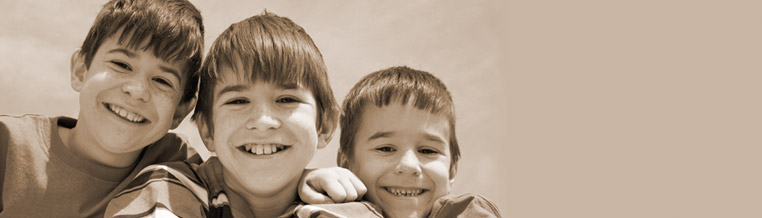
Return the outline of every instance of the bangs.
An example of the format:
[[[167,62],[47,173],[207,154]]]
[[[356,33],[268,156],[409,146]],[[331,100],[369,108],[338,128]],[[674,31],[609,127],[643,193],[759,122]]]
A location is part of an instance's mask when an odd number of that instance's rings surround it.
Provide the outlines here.
[[[434,114],[441,114],[449,115],[453,114],[452,108],[448,106],[452,104],[448,99],[442,98],[439,96],[444,96],[439,89],[429,89],[421,88],[420,84],[412,83],[402,83],[395,86],[384,86],[380,89],[370,91],[368,100],[378,107],[388,106],[391,103],[398,102],[403,105],[407,105],[409,103],[416,108],[422,110],[430,112]],[[383,81],[387,83],[392,81]]]
[[[357,97],[358,102],[344,106],[359,106],[369,103],[379,107],[387,106],[393,102],[397,102],[403,105],[410,104],[418,109],[427,111],[436,114],[443,114],[449,117],[454,115],[454,108],[450,93],[438,79],[428,74],[420,73],[408,73],[411,69],[398,67],[389,69],[379,73],[373,78],[367,78],[356,85],[358,93],[365,93]]]
[[[266,21],[275,22],[271,20],[264,20],[265,24],[251,23],[238,23],[233,25],[222,35],[218,39],[210,50],[207,62],[209,70],[202,73],[208,73],[207,78],[219,79],[223,77],[221,67],[231,67],[235,74],[235,78],[242,81],[255,82],[265,82],[287,87],[301,87],[311,89],[316,87],[320,77],[326,77],[326,70],[320,53],[311,45],[311,39],[300,37],[300,34],[293,34],[292,32],[301,30],[289,30],[281,28],[277,32],[267,28],[280,28],[274,25],[267,25]],[[303,43],[308,39],[310,43]],[[240,25],[249,25],[244,28]]]
[[[209,66],[208,77],[213,81],[228,77],[240,81],[245,81],[250,83],[263,82],[285,87],[292,88],[300,87],[309,89],[314,88],[318,79],[314,72],[317,70],[312,67],[304,64],[285,64],[288,63],[294,63],[303,62],[303,60],[285,60],[294,57],[287,55],[280,57],[272,57],[283,62],[274,62],[264,61],[258,56],[251,53],[228,52],[214,57],[216,60],[208,62]],[[221,68],[228,68],[232,71],[226,71]]]
[[[116,27],[123,28],[117,42],[131,49],[147,51],[152,49],[154,56],[168,62],[175,62],[184,60],[193,59],[200,54],[203,47],[201,39],[196,39],[197,34],[186,34],[194,29],[189,28],[184,28],[192,25],[171,26],[169,22],[149,22],[146,17],[137,16],[133,16],[132,19],[126,19],[112,26],[112,28]],[[119,30],[112,30],[108,32],[116,32]]]
[[[86,62],[89,67],[93,57],[102,42],[109,37],[117,37],[118,43],[134,50],[153,50],[154,56],[168,62],[186,61],[190,71],[195,72],[200,65],[204,39],[203,35],[204,30],[199,11],[188,2],[182,1],[110,1],[104,5],[82,46],[82,53],[86,55]]]

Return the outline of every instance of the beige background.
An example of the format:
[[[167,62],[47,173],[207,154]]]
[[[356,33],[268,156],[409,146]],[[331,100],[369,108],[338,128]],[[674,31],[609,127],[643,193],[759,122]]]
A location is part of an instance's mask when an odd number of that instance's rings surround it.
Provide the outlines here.
[[[453,191],[479,193],[494,201],[505,217],[762,217],[762,180],[759,157],[762,152],[761,78],[762,41],[762,3],[751,1],[522,1],[383,1],[372,2],[324,1],[193,1],[202,12],[207,30],[207,46],[229,24],[261,12],[263,8],[293,19],[308,31],[324,55],[336,97],[340,101],[353,84],[368,72],[395,65],[406,65],[434,73],[447,84],[455,98],[463,157]],[[78,95],[70,89],[68,81],[68,57],[81,43],[102,2],[82,2],[68,1],[45,3],[2,0],[0,9],[0,115],[29,113],[76,116]],[[310,166],[333,166],[338,139],[315,156]],[[187,121],[178,130],[200,146],[195,128]]]

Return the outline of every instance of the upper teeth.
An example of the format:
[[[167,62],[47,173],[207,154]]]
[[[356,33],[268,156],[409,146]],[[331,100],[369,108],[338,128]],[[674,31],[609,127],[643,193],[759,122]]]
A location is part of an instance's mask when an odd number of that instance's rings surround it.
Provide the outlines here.
[[[138,114],[128,111],[125,109],[115,105],[109,104],[107,104],[108,108],[121,117],[128,120],[132,122],[139,123],[144,121],[144,118]]]
[[[275,144],[245,144],[244,147],[245,151],[256,155],[269,154],[275,153],[280,151],[283,150],[284,146],[283,145]]]
[[[394,195],[401,196],[416,196],[420,194],[424,190],[420,189],[409,189],[397,188],[387,187],[387,190]]]

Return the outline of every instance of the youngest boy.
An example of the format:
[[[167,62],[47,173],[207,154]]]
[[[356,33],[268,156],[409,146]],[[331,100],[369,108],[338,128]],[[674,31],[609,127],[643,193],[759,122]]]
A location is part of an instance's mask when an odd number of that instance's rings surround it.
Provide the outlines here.
[[[216,152],[223,169],[223,190],[230,200],[214,202],[209,179],[201,178],[195,174],[204,170],[194,165],[181,162],[158,165],[146,169],[164,173],[142,174],[145,178],[139,179],[109,203],[106,216],[142,215],[146,207],[182,217],[271,217],[314,216],[326,214],[358,217],[354,214],[368,216],[370,205],[363,203],[338,204],[339,208],[328,206],[303,206],[297,195],[297,186],[304,169],[317,149],[325,147],[330,140],[337,125],[339,109],[331,90],[322,57],[312,40],[302,28],[288,19],[265,12],[232,25],[215,40],[202,66],[198,102],[193,118],[199,129],[200,136],[209,150]],[[147,200],[144,195],[155,195],[149,190],[153,187],[168,191],[165,195],[151,196]],[[365,187],[357,180],[345,185],[351,190]],[[171,181],[163,185],[172,187],[155,187],[163,183],[144,183],[151,179],[159,181]],[[361,192],[349,195],[360,196]]]
[[[369,74],[356,84],[349,92],[343,103],[344,112],[340,120],[341,128],[340,147],[337,161],[339,165],[349,169],[361,179],[368,189],[365,199],[381,207],[386,217],[500,217],[498,210],[491,202],[480,196],[468,194],[457,196],[448,196],[457,170],[457,162],[460,156],[459,148],[455,132],[455,119],[454,105],[450,94],[442,82],[429,73],[404,67],[393,67]]]

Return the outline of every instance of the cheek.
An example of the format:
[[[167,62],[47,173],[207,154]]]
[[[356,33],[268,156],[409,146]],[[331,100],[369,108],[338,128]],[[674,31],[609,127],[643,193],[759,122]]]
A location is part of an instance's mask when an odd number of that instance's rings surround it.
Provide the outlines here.
[[[316,117],[308,113],[301,112],[299,113],[294,113],[289,117],[287,118],[290,122],[294,124],[294,127],[298,128],[300,133],[308,142],[312,142],[317,143],[317,137],[318,133],[316,124]]]
[[[388,171],[390,161],[384,160],[380,158],[362,154],[356,155],[355,154],[354,161],[350,162],[349,166],[352,170],[358,177],[361,180],[367,185],[370,186],[376,182],[384,173]]]
[[[437,191],[436,192],[440,194],[444,193],[444,194],[448,193],[450,189],[449,168],[449,161],[445,160],[439,160],[433,161],[428,163],[423,166],[423,170],[425,170],[427,174],[437,187]]]
[[[212,136],[212,140],[214,140],[216,149],[220,149],[220,146],[225,146],[230,138],[231,132],[235,124],[230,121],[234,121],[233,116],[228,116],[225,114],[214,114],[213,121],[212,125],[214,126]]]
[[[180,98],[173,94],[153,88],[151,95],[154,101],[155,107],[162,111],[166,113],[173,114],[180,102]]]

